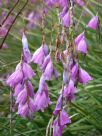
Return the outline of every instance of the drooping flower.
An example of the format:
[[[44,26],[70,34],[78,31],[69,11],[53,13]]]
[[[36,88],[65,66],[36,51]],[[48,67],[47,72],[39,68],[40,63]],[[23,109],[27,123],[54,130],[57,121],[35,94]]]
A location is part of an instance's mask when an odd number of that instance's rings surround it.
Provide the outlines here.
[[[27,89],[25,88],[22,90],[21,90],[17,97],[16,103],[18,103],[24,105],[26,103],[27,99]]]
[[[7,83],[10,87],[14,88],[18,83],[22,82],[23,78],[23,74],[20,68],[19,70],[17,70],[7,79]]]
[[[71,71],[71,77],[73,81],[78,77],[78,73],[79,67],[77,62],[72,68]]]
[[[68,115],[63,108],[61,112],[60,110],[59,118],[60,122],[59,120],[61,126],[64,126],[71,123],[71,121]]]
[[[83,32],[77,36],[75,40],[75,44],[78,45],[82,38],[83,40],[84,36],[84,32]]]
[[[39,65],[40,67],[42,65],[45,58],[48,54],[48,46],[45,44],[44,44],[39,48],[37,49],[33,55],[32,59],[32,63],[33,62]]]
[[[88,23],[87,25],[88,27],[93,29],[96,30],[97,29],[99,25],[99,21],[98,16],[94,16]]]
[[[27,90],[29,91],[29,95],[33,100],[34,96],[34,90],[32,85],[30,81],[28,79],[27,84]]]
[[[44,111],[45,107],[46,109],[51,102],[50,101],[50,100],[48,92],[48,87],[46,83],[45,83],[43,87],[42,86],[42,90],[40,89],[39,88],[35,96],[34,103],[35,106],[37,111],[42,110],[40,111]]]
[[[23,75],[25,79],[30,79],[36,75],[34,71],[32,69],[30,65],[24,62],[20,65],[22,65],[22,69]]]
[[[43,63],[41,67],[41,69],[44,73],[46,67],[48,64],[51,58],[50,59],[50,55],[47,55],[45,58]]]
[[[44,74],[46,80],[50,80],[53,74],[53,71],[54,69],[52,60],[50,60],[45,69]]]
[[[48,55],[45,59],[43,65],[42,64],[43,74],[45,78],[45,80],[51,80],[52,76],[54,75],[57,80],[58,78],[58,73],[56,69],[55,69],[50,55]]]
[[[62,133],[66,125],[71,123],[71,121],[67,113],[63,110],[61,111],[60,112],[57,118],[54,120],[53,125],[53,136],[62,136]]]
[[[22,83],[18,83],[15,87],[14,91],[13,96],[17,97],[18,95],[21,91],[22,89],[23,91],[23,84]]]
[[[54,115],[58,115],[61,110],[62,106],[62,97],[64,96],[60,95],[57,101],[57,103],[55,109],[53,113]]]
[[[53,123],[53,136],[62,136],[63,128],[64,130],[63,126],[60,125],[59,122],[58,118],[56,118]]]
[[[36,108],[34,104],[34,100],[30,98],[28,100],[24,105],[20,104],[19,103],[18,110],[17,114],[18,114],[23,117],[25,118],[28,117],[32,118],[33,114],[36,110]]]
[[[45,78],[43,74],[42,75],[40,78],[39,86],[39,90],[40,92],[44,89],[45,83]]]
[[[83,84],[85,84],[89,82],[89,81],[93,79],[86,71],[81,68],[79,70],[79,82]]]
[[[84,35],[84,33],[82,33],[78,36],[77,36],[75,40],[76,46],[77,51],[81,52],[85,54],[87,53],[88,49],[86,39]]]
[[[86,54],[88,50],[86,40],[83,38],[79,43],[77,47],[77,50],[81,52]]]
[[[70,15],[69,10],[62,18],[62,22],[64,27],[69,27],[71,23]]]
[[[31,82],[30,81],[26,81],[24,85],[24,86],[23,90],[19,91],[18,96],[17,94],[16,104],[18,104],[18,113],[17,114],[21,115],[23,117],[30,117],[33,113],[34,112],[36,111],[36,106],[34,104],[34,93]]]
[[[31,60],[31,55],[30,51],[28,47],[28,41],[25,34],[23,33],[22,39],[23,51],[23,56],[24,54],[23,58],[25,62],[29,63]]]
[[[23,117],[24,117],[24,118],[28,116],[29,112],[29,109],[27,103],[24,105],[20,105],[18,106],[18,110],[17,114],[18,114]]]
[[[75,90],[76,90],[74,86],[74,82],[70,79],[69,84],[64,86],[64,93],[63,94],[65,98],[67,101],[71,101],[75,99]]]

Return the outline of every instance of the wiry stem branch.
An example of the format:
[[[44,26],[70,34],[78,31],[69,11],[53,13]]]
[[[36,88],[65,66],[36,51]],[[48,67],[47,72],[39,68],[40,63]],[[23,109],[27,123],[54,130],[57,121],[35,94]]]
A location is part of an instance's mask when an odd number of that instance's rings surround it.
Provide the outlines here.
[[[7,32],[7,33],[0,46],[0,50],[1,49],[9,33],[16,20],[25,7],[27,5],[28,1],[29,0],[27,0],[23,7],[22,8],[18,13],[12,23]]]
[[[17,0],[17,1],[10,11],[9,12],[1,24],[1,27],[3,25],[9,16],[18,4],[19,2],[19,0]]]

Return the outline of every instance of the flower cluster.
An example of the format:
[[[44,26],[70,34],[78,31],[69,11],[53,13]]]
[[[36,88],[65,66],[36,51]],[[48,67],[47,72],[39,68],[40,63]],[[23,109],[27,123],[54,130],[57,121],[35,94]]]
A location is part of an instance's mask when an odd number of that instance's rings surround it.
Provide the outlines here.
[[[74,36],[69,34],[71,38],[70,39],[65,36],[63,31],[62,37],[59,37],[63,39],[66,38],[65,41],[67,40],[66,44],[69,44],[66,46],[66,50],[61,53],[60,53],[58,48],[61,46],[57,47],[56,54],[57,58],[62,62],[63,66],[63,83],[61,93],[58,99],[55,109],[53,113],[56,118],[55,119],[53,122],[53,136],[62,136],[63,129],[64,129],[66,125],[71,123],[69,116],[64,109],[64,103],[69,102],[69,103],[75,100],[75,95],[77,88],[78,83],[85,84],[86,84],[93,79],[84,69],[79,66],[79,59],[78,54],[81,53],[82,55],[86,55],[88,52],[88,46],[87,41],[85,36],[85,32],[83,32],[76,37],[73,38],[73,37]],[[76,3],[77,4],[82,7],[86,6],[83,0],[60,0],[52,1],[54,0],[50,0],[48,1],[45,2],[49,5],[47,6],[51,7],[56,6],[61,8],[62,10],[59,15],[59,19],[60,17],[62,21],[62,27],[64,27],[64,29],[69,29],[69,33],[70,33],[70,29],[69,28],[71,27],[72,31],[74,27],[72,27],[73,23],[73,19],[72,15],[73,11],[73,7]],[[99,27],[99,21],[98,16],[94,16],[89,22],[87,25],[87,27],[95,30]],[[62,43],[61,41],[60,43]]]
[[[31,117],[32,115],[32,111],[33,113],[36,109],[34,103],[34,94],[33,87],[30,81],[36,74],[35,73],[32,69],[29,63],[31,55],[29,50],[28,47],[28,42],[26,37],[24,33],[23,34],[22,41],[23,47],[23,51],[22,58],[19,64],[17,65],[14,73],[10,75],[11,76],[7,79],[7,83],[14,91],[14,93],[13,94],[16,100],[16,104],[14,104],[18,106],[18,111],[17,113],[23,117]]]
[[[85,4],[83,0],[44,0],[46,5],[48,5],[49,9],[55,6],[56,8],[56,6],[60,8],[60,12],[58,17],[62,20],[60,25],[61,29],[61,37],[57,39],[57,41],[59,45],[56,45],[55,57],[59,61],[61,61],[63,68],[63,78],[62,89],[55,108],[53,112],[53,114],[55,118],[52,124],[53,132],[53,136],[62,136],[63,131],[66,126],[67,125],[71,123],[71,120],[69,116],[65,110],[65,104],[67,103],[71,103],[74,99],[75,101],[75,95],[77,88],[78,84],[86,84],[93,79],[79,64],[79,53],[85,56],[87,55],[88,51],[88,45],[85,33],[85,31],[80,34],[76,37],[75,36],[72,32],[75,31],[73,16],[73,7],[77,5],[78,5],[83,8]],[[50,49],[50,53],[49,50],[48,46],[43,38],[42,43],[40,47],[35,51],[33,55],[31,55],[28,45],[28,42],[26,37],[24,33],[23,32],[22,41],[23,49],[20,63],[17,65],[15,70],[13,74],[8,78],[7,83],[10,87],[14,90],[13,95],[15,98],[15,104],[18,108],[18,110],[17,114],[21,115],[23,117],[32,117],[33,113],[38,111],[42,111],[42,112],[51,104],[51,100],[50,100],[48,88],[47,81],[51,81],[53,76],[56,80],[57,80],[59,76],[58,72],[54,66],[53,57],[51,47]],[[42,73],[40,78],[39,85],[38,89],[36,93],[34,93],[33,84],[32,86],[31,79],[36,75],[35,73],[30,65],[30,63],[34,63],[34,64],[38,65]],[[99,20],[98,16],[94,16],[88,23],[85,27],[97,30],[99,26]],[[31,25],[32,25],[32,21],[34,18],[34,13],[32,12],[29,16],[29,20],[31,21]],[[60,44],[63,44],[63,40],[66,45],[66,48],[60,49]],[[68,33],[64,30],[67,30],[68,28]]]

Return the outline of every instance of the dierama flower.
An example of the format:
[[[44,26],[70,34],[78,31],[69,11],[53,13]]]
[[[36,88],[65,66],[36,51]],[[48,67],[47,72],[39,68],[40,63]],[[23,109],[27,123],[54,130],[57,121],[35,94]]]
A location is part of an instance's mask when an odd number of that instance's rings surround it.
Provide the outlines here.
[[[18,103],[24,105],[26,103],[27,99],[27,89],[25,88],[22,90],[21,90],[17,97],[16,103]]]
[[[83,40],[84,36],[84,32],[83,32],[77,36],[75,40],[75,44],[78,45],[82,38]]]
[[[64,27],[69,27],[71,23],[70,15],[69,10],[62,18],[62,22]]]
[[[79,74],[79,82],[83,84],[85,84],[92,80],[93,79],[86,71],[81,68],[80,67]]]
[[[46,67],[50,61],[51,57],[50,59],[50,55],[47,55],[45,58],[43,63],[41,67],[41,69],[44,73]]]
[[[21,70],[22,69],[19,69],[17,70],[12,74],[11,75],[7,80],[7,84],[11,87],[14,88],[18,83],[22,82],[23,78],[23,74]]]
[[[18,114],[23,117],[25,118],[28,117],[32,118],[33,111],[34,113],[36,110],[36,108],[34,104],[34,100],[30,98],[29,99],[24,105],[19,104],[18,109],[17,115]]]
[[[42,64],[43,74],[45,78],[45,80],[51,80],[52,76],[54,75],[57,80],[58,78],[58,73],[56,69],[55,69],[50,55],[48,55],[45,59],[43,65]]]
[[[70,79],[69,84],[64,86],[64,90],[63,94],[65,98],[67,101],[71,101],[75,99],[75,90],[76,90],[74,86],[74,82]]]
[[[86,54],[88,50],[86,40],[83,38],[79,43],[77,47],[77,51],[81,52],[85,54]]]
[[[82,34],[81,32],[81,34],[77,36],[75,40],[76,46],[77,51],[82,53],[86,54],[88,50],[86,39],[83,32]]]
[[[99,21],[98,16],[94,16],[88,23],[87,26],[92,29],[96,30],[97,29],[99,25]]]
[[[16,85],[14,91],[13,96],[17,97],[20,92],[22,92],[20,91],[24,89],[22,88],[24,88],[22,83],[20,83]]]
[[[59,116],[54,120],[53,127],[53,136],[62,136],[62,133],[66,125],[71,123],[71,121],[67,113],[62,109],[62,111],[60,111]]]
[[[26,36],[23,32],[22,40],[23,50],[23,56],[24,54],[23,58],[25,62],[29,63],[31,60],[31,55],[28,45],[28,41]]]
[[[58,115],[61,110],[62,106],[62,96],[63,98],[62,94],[61,94],[58,99],[57,102],[55,109],[53,113],[54,115]]]
[[[54,69],[52,60],[50,58],[50,60],[46,67],[44,72],[44,76],[46,80],[50,80],[53,74],[53,71]]]
[[[36,75],[32,69],[29,64],[26,63],[22,60],[16,67],[15,72],[7,79],[7,83],[10,87],[14,88],[17,84],[22,82],[27,79],[30,79]]]
[[[71,121],[67,113],[62,109],[62,111],[60,111],[59,117],[59,121],[61,126],[64,126],[70,123],[71,123]]]
[[[45,58],[48,54],[48,46],[45,44],[44,44],[39,48],[37,49],[33,55],[32,59],[32,63],[33,62],[39,65],[40,67],[42,65]]]
[[[45,107],[46,109],[51,102],[50,101],[50,100],[48,92],[48,87],[46,83],[45,83],[41,91],[41,88],[39,91],[39,88],[35,96],[34,103],[35,106],[37,111],[42,110],[40,111],[44,111]]]
[[[22,69],[23,75],[25,79],[30,79],[36,75],[34,71],[32,69],[30,65],[24,62],[20,65],[22,65]]]
[[[60,126],[58,118],[56,118],[53,123],[53,136],[62,136],[63,128],[64,130],[63,126]]]
[[[34,104],[34,94],[32,86],[33,85],[29,82],[31,81],[26,81],[28,82],[25,82],[23,90],[19,91],[18,95],[17,96],[16,102],[19,106],[18,107],[18,114],[19,114],[23,117],[30,117],[32,113],[36,111],[36,108]]]
[[[78,76],[79,67],[77,62],[72,68],[71,71],[71,77],[74,82]]]

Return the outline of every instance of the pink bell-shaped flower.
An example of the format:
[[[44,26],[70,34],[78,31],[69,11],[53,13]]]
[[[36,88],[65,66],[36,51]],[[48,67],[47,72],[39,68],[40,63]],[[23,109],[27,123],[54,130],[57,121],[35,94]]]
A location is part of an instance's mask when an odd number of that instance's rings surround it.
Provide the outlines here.
[[[99,21],[98,16],[94,16],[88,23],[87,26],[92,29],[96,30],[97,29],[99,25]]]
[[[93,79],[86,71],[81,68],[80,67],[79,74],[79,79],[80,83],[85,84],[89,82],[89,81]]]

